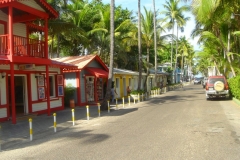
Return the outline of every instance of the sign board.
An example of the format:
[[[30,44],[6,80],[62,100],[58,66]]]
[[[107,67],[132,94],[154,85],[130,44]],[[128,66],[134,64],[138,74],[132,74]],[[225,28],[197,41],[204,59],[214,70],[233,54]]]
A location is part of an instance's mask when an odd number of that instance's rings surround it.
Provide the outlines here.
[[[18,66],[19,70],[25,70],[34,69],[35,68],[35,64],[21,64]]]

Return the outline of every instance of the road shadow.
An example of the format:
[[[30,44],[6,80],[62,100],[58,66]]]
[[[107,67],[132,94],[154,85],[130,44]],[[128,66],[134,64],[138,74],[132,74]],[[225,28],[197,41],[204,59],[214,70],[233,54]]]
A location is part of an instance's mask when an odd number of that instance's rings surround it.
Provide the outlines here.
[[[56,132],[55,134],[52,130],[48,129],[47,131],[43,132],[41,132],[35,135],[33,140],[31,142],[29,139],[23,138],[20,140],[13,142],[13,141],[2,144],[2,152],[7,151],[19,149],[21,149],[33,146],[40,145],[40,144],[48,142],[57,140],[58,142],[64,139],[64,141],[67,141],[71,139],[77,140],[78,139],[83,139],[83,142],[80,143],[83,144],[81,143],[88,144],[92,144],[99,143],[108,139],[110,136],[106,134],[94,134],[90,133],[94,130],[85,130],[77,131],[76,128],[75,127],[78,127],[82,127],[79,125],[74,125],[76,126],[74,127],[66,128],[58,128],[57,134]],[[67,137],[66,135],[67,133]]]

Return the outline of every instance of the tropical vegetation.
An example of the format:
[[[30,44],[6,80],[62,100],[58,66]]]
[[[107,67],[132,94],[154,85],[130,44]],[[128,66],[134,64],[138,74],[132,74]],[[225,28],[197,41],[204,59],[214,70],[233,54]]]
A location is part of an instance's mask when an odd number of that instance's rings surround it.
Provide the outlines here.
[[[239,54],[240,50],[239,45],[240,26],[238,25],[240,20],[238,9],[240,5],[240,1],[236,0],[221,0],[217,1],[213,0],[167,0],[163,6],[164,10],[160,11],[155,9],[155,1],[153,0],[154,12],[145,7],[141,13],[141,0],[138,0],[138,12],[136,15],[132,12],[119,6],[115,6],[115,1],[111,0],[111,4],[105,4],[100,0],[47,0],[59,13],[59,19],[49,21],[49,51],[50,57],[55,57],[73,55],[98,54],[110,69],[111,73],[113,67],[123,68],[132,70],[139,71],[138,91],[140,88],[142,71],[149,73],[149,69],[170,61],[171,65],[169,73],[181,68],[183,75],[187,75],[186,68],[196,74],[200,72],[206,76],[208,66],[216,66],[218,73],[234,77],[240,73],[240,58]],[[199,37],[199,43],[201,50],[196,52],[190,42],[186,37],[178,37],[178,30],[184,28],[190,18],[184,14],[191,11],[194,16],[196,21],[195,29],[192,32],[192,38]],[[166,30],[172,30],[172,34],[166,35]],[[110,86],[112,77],[110,77],[109,87]]]

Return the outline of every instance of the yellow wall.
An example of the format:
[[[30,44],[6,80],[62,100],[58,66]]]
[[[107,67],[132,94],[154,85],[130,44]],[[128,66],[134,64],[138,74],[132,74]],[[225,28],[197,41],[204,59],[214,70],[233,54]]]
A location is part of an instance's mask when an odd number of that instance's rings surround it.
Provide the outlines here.
[[[118,98],[127,97],[127,86],[129,86],[129,79],[131,79],[131,84],[132,82],[131,86],[132,84],[133,86],[133,82],[132,75],[116,74],[114,74],[113,79],[113,80],[115,83],[115,87],[118,94]],[[120,79],[119,80],[119,86],[120,87],[116,88],[116,78]],[[124,83],[123,81],[125,78],[125,85],[124,87]],[[125,92],[125,96],[124,94]]]

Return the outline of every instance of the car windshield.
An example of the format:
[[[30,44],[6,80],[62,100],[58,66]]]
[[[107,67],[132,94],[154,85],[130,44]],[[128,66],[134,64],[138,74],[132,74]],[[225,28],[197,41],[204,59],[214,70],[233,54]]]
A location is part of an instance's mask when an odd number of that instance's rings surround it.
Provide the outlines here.
[[[211,84],[214,84],[215,82],[220,81],[224,83],[225,83],[224,80],[224,78],[213,78],[209,80],[210,85]]]

